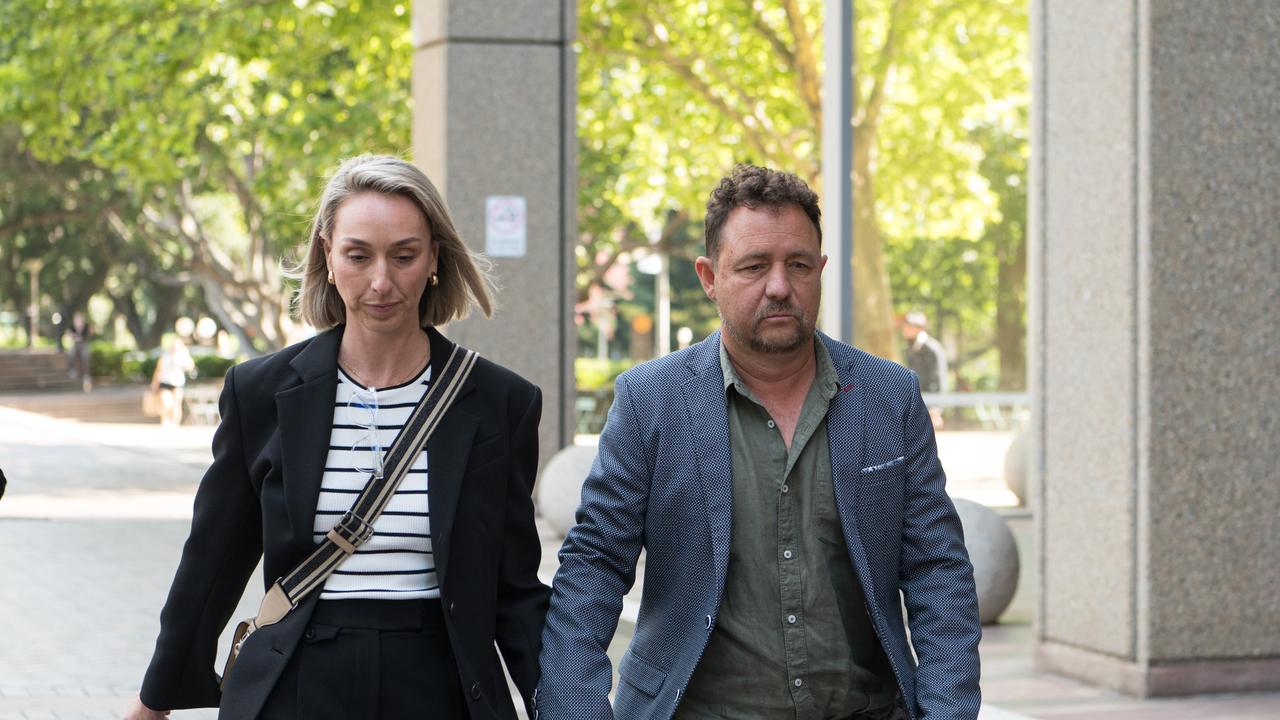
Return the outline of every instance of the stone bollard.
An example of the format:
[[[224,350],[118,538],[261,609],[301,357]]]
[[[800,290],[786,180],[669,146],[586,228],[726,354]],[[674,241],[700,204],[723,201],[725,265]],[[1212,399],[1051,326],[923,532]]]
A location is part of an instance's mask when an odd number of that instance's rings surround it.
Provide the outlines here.
[[[966,499],[955,499],[955,505],[964,531],[965,543],[973,565],[981,623],[985,625],[994,624],[1009,605],[1016,590],[1020,568],[1020,563],[1015,540],[1004,519],[988,507]]]
[[[575,514],[581,499],[581,489],[595,459],[597,448],[593,446],[568,446],[557,452],[544,467],[538,481],[537,498],[539,512],[549,525],[563,537],[575,523]]]
[[[1004,460],[1004,479],[1007,487],[1018,499],[1020,505],[1025,508],[1029,508],[1031,500],[1030,493],[1028,486],[1029,454],[1027,429],[1024,427],[1016,433],[1007,450]]]

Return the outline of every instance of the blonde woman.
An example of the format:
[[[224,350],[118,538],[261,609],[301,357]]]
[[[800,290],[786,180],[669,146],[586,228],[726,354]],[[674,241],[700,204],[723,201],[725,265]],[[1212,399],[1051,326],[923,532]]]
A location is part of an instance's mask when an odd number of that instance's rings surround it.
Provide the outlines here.
[[[213,442],[214,460],[197,493],[192,529],[164,610],[156,650],[129,718],[158,718],[169,709],[220,705],[220,718],[515,718],[515,711],[499,661],[498,649],[527,704],[536,683],[538,647],[549,591],[537,578],[540,551],[530,494],[536,471],[541,395],[535,385],[482,358],[386,510],[374,524],[374,536],[282,621],[251,635],[221,693],[214,669],[216,644],[256,563],[264,561],[264,586],[293,570],[347,509],[454,345],[434,328],[475,308],[491,314],[490,279],[460,238],[438,191],[416,167],[390,156],[360,156],[339,167],[320,199],[301,273],[300,317],[323,331],[310,340],[235,367],[227,375],[220,405],[223,420]]]

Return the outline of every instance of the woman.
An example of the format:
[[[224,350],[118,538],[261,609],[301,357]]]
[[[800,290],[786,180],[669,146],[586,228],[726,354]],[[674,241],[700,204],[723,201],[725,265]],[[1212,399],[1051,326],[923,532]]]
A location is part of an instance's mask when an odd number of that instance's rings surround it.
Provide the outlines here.
[[[433,327],[465,315],[473,304],[490,315],[489,279],[458,236],[439,192],[416,167],[390,156],[360,156],[341,165],[322,195],[302,267],[301,318],[324,331],[310,340],[235,367],[227,375],[220,405],[223,420],[213,440],[214,460],[197,493],[191,533],[163,612],[156,650],[129,718],[158,718],[170,709],[220,705],[220,718],[514,718],[515,712],[494,645],[498,646],[527,705],[536,682],[538,647],[549,591],[536,577],[541,552],[530,494],[536,471],[540,391],[510,371],[481,359],[382,516],[374,523],[375,535],[280,623],[260,629],[249,638],[221,694],[214,668],[217,641],[256,563],[263,557],[265,584],[292,572],[349,506],[454,346]]]
[[[151,392],[158,393],[161,406],[161,422],[163,427],[176,427],[181,424],[183,417],[183,395],[187,375],[196,366],[185,344],[179,336],[169,336],[164,349],[159,356],[150,383]]]

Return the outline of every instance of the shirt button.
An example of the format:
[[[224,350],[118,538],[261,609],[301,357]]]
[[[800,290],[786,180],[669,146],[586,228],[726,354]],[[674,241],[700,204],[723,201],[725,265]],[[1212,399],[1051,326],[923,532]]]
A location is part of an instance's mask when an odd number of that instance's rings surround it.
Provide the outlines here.
[[[797,620],[797,617],[793,614],[787,616],[787,620],[789,624],[795,624]]]
[[[793,555],[792,551],[788,550],[785,550],[783,554],[784,558],[787,559],[791,559]]]
[[[712,615],[707,615],[705,619],[705,626],[707,630],[711,630],[713,624]]]
[[[794,686],[798,688],[802,686],[803,682],[801,678],[796,678],[794,681]]]
[[[781,487],[781,491],[784,495],[785,494],[789,492],[789,487],[786,483]]]
[[[776,427],[776,423],[771,419],[767,421],[767,426],[772,429]]]

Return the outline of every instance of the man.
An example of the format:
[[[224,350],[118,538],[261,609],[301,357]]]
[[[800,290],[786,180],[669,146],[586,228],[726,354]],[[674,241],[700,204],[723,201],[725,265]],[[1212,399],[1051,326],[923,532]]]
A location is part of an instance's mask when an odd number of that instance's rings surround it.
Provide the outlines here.
[[[695,262],[705,292],[718,306],[723,328],[699,344],[621,375],[595,463],[584,485],[577,523],[564,542],[542,643],[540,688],[534,699],[538,720],[578,719],[833,718],[976,718],[980,701],[977,647],[980,633],[972,571],[936,451],[930,423],[912,372],[815,333],[822,266],[817,196],[794,175],[741,165],[712,192],[706,218],[706,255]],[[633,640],[620,662],[620,681],[612,709],[608,698],[612,677],[607,650],[642,547],[647,551],[643,597]],[[907,641],[899,590],[905,599],[912,639]]]
[[[922,389],[926,392],[948,392],[948,366],[945,350],[939,341],[931,336],[927,331],[927,319],[923,312],[913,311],[906,314],[903,321],[902,334],[908,345],[906,356],[908,368],[917,374]]]
[[[80,380],[84,392],[91,392],[92,386],[89,341],[91,336],[91,332],[84,313],[77,310],[73,315],[72,321],[69,331],[72,341],[72,366],[71,370],[72,376]]]

